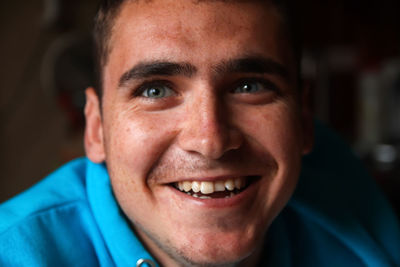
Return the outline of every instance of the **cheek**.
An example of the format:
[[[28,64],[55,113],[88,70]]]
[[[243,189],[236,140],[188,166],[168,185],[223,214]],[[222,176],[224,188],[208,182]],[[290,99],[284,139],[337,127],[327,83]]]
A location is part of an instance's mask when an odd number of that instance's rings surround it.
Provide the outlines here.
[[[285,204],[294,189],[297,182],[300,169],[302,152],[302,134],[300,117],[293,112],[294,109],[286,106],[285,106],[273,115],[273,119],[269,114],[264,115],[264,119],[269,122],[269,123],[264,130],[266,134],[262,137],[261,137],[263,144],[268,145],[271,154],[277,162],[278,170],[276,177],[271,183],[270,192],[270,199],[272,202],[275,198],[277,208],[280,209],[279,206]]]
[[[149,216],[148,210],[156,210],[156,206],[154,200],[154,188],[151,188],[148,183],[148,174],[161,155],[165,151],[174,135],[172,129],[158,116],[140,116],[127,111],[117,110],[105,120],[104,124],[106,131],[105,137],[106,157],[107,167],[109,172],[114,193],[121,207],[131,220],[135,221],[139,218],[143,219]]]
[[[300,123],[300,119],[288,110],[284,110],[274,115],[274,118],[270,118],[270,116],[266,114],[264,119],[270,122],[269,124],[264,127],[265,136],[261,137],[265,143],[268,143],[272,154],[273,154],[277,161],[283,163],[289,163],[293,160],[301,157],[302,138],[302,133]]]
[[[277,162],[285,162],[289,160],[293,157],[298,158],[301,154],[302,140],[303,138],[301,128],[301,117],[296,113],[294,108],[288,104],[282,103],[278,103],[267,106],[263,106],[250,112],[243,112],[235,114],[239,121],[238,123],[242,129],[242,130],[248,137],[248,139],[261,149],[268,151]],[[252,114],[252,116],[242,115],[243,114]]]
[[[301,126],[301,121],[294,108],[286,104],[280,103],[262,107],[256,112],[252,112],[253,116],[242,117],[242,124],[243,130],[247,135],[253,149],[258,150],[262,150],[272,157],[277,166],[276,172],[266,179],[262,186],[262,195],[259,196],[260,202],[260,210],[265,210],[265,216],[275,216],[290,197],[296,185],[300,168],[302,151],[301,146],[302,141]]]
[[[262,125],[259,132],[255,132],[260,143],[263,148],[267,149],[278,165],[278,171],[277,175],[278,179],[274,182],[279,186],[285,187],[285,184],[295,184],[297,180],[302,154],[302,145],[303,141],[301,121],[300,116],[296,113],[294,108],[288,105],[281,105],[276,107],[273,111],[264,113],[261,117],[259,125]]]
[[[174,136],[174,130],[159,116],[141,116],[137,114],[128,114],[128,112],[116,112],[113,114],[119,114],[114,118],[107,120],[113,123],[104,125],[107,131],[105,137],[105,141],[107,162],[111,176],[120,179],[131,179],[135,183],[144,183],[149,171],[167,147]]]

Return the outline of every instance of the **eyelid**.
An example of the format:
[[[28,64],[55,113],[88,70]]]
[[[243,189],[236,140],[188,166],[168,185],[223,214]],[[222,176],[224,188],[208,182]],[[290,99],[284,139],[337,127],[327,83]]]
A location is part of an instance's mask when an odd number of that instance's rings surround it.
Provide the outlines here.
[[[134,97],[141,97],[143,93],[146,89],[148,89],[153,86],[154,87],[155,86],[166,87],[173,91],[176,95],[176,91],[172,88],[174,87],[172,83],[170,81],[166,80],[163,80],[158,79],[154,80],[148,80],[144,81],[137,86],[136,86],[131,95]]]
[[[278,93],[280,92],[280,88],[273,82],[268,79],[257,77],[250,77],[248,78],[244,78],[240,79],[234,83],[233,89],[232,89],[229,91],[233,93],[236,89],[236,88],[246,83],[259,83],[263,85],[267,90],[265,91],[269,91],[270,90]]]

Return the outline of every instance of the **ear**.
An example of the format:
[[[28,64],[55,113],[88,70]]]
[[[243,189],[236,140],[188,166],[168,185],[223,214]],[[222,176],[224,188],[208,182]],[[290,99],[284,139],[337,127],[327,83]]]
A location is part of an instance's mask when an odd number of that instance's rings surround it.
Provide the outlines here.
[[[87,88],[85,94],[86,92],[86,103],[84,111],[86,122],[84,137],[84,144],[87,157],[93,162],[98,163],[102,163],[105,159],[105,154],[103,134],[103,128],[101,115],[99,98],[97,94],[93,88]]]
[[[310,99],[310,85],[308,84],[302,84],[303,87],[301,91],[301,95],[300,98],[302,102],[301,103],[302,120],[303,134],[303,155],[310,153],[313,147],[314,143],[314,127],[313,118],[311,110]]]

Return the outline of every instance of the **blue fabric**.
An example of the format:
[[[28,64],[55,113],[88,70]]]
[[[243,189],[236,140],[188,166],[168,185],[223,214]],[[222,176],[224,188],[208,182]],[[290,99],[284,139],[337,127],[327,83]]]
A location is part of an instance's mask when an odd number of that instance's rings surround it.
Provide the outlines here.
[[[262,266],[353,266],[400,266],[400,234],[398,222],[390,206],[375,184],[342,141],[321,125],[317,124],[315,148],[311,155],[304,158],[302,173],[295,193],[287,206],[275,220],[268,232],[264,248]],[[118,206],[112,192],[107,171],[104,165],[91,163],[87,158],[81,158],[67,164],[27,191],[0,205],[0,266],[135,266],[137,260],[141,258],[154,260],[136,237]]]
[[[366,172],[359,160],[357,160],[348,147],[334,134],[324,126],[317,122],[315,148],[309,156],[304,157],[302,173],[295,193],[287,206],[270,227],[265,259],[269,259],[267,266],[353,266],[369,266],[373,267],[384,266],[400,266],[400,238],[399,223],[390,205],[373,180]]]
[[[69,163],[58,170],[32,188],[0,206],[0,266],[135,266],[137,260],[141,258],[154,260],[131,231],[113,196],[107,172],[104,165],[91,163],[88,159],[82,158]]]

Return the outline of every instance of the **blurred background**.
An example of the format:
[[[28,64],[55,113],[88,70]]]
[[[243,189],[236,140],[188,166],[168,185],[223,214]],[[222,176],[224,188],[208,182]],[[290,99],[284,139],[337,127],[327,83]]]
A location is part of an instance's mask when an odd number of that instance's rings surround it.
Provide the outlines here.
[[[84,122],[82,111],[84,104],[84,89],[93,84],[92,46],[90,32],[98,0],[53,0],[31,1],[16,0],[0,2],[0,57],[3,62],[0,67],[0,165],[2,172],[0,180],[0,202],[5,200],[34,184],[60,165],[74,158],[84,155],[82,140]],[[304,79],[310,84],[311,92],[310,100],[316,117],[334,129],[345,139],[364,162],[372,175],[382,187],[400,215],[400,46],[400,1],[396,0],[324,0],[303,0],[300,9],[303,17],[304,55],[302,63]]]

